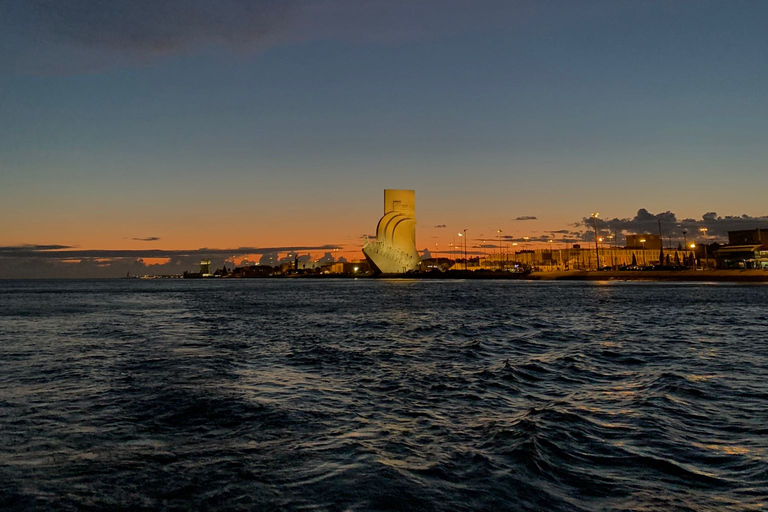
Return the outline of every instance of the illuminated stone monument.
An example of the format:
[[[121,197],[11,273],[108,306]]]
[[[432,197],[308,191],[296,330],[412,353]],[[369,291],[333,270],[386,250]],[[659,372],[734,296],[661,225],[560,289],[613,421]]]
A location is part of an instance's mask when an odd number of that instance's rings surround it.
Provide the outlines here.
[[[390,190],[386,189],[384,193],[384,215],[378,223],[375,240],[367,240],[364,245],[363,252],[375,271],[382,273],[402,273],[418,269],[420,264],[420,258],[415,245],[415,190]]]

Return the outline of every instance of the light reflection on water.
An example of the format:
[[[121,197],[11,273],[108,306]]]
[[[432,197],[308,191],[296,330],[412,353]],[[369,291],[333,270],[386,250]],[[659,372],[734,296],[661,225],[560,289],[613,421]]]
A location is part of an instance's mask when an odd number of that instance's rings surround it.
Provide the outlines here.
[[[765,337],[767,288],[762,286],[655,283],[562,283],[332,280],[119,281],[4,282],[0,292],[0,487],[0,509],[152,508],[239,509],[589,510],[750,509],[768,501],[768,342]]]

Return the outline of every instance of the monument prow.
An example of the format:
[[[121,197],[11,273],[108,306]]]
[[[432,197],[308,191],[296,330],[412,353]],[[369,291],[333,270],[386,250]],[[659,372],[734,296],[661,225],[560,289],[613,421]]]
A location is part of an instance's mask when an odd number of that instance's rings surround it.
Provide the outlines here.
[[[406,190],[384,189],[384,214],[378,223],[375,240],[367,240],[364,245],[363,252],[366,258],[376,272],[390,274],[405,273],[419,268],[420,258],[415,243],[415,190]]]

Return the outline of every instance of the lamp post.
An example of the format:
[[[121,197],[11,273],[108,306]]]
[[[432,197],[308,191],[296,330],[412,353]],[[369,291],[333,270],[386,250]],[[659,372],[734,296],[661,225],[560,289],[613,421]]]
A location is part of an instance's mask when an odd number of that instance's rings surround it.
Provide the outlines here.
[[[706,243],[704,243],[704,250],[705,256],[706,268],[708,268],[709,267],[708,262],[708,257],[707,250],[708,248]],[[706,237],[707,232],[708,228],[704,227],[699,229],[702,234],[702,237]]]
[[[598,248],[600,243],[601,245],[604,241],[604,238],[602,237],[598,237],[597,241],[598,243]],[[599,248],[598,250],[598,263],[599,261]],[[597,270],[600,270],[601,268],[599,265],[598,266]]]
[[[609,233],[606,237],[610,258],[611,263],[610,264],[613,270],[614,267],[615,269],[615,260],[616,254],[615,256],[615,251],[612,250],[611,244],[611,240],[615,239],[614,238],[614,235]]]
[[[692,265],[695,269],[695,251],[696,245],[695,243],[691,243],[689,247],[693,253],[694,256],[693,265]]]
[[[458,234],[460,242],[459,247],[459,254],[461,255],[463,248],[463,241],[462,239],[463,235],[460,231]],[[465,265],[465,271],[466,269],[466,259],[464,263]]]
[[[597,219],[599,215],[599,211],[591,214],[594,224],[595,235],[596,257],[596,270],[599,270],[600,266],[599,253],[598,238]]]
[[[533,267],[534,265],[534,258],[532,254],[526,253],[526,258],[529,262],[530,266]],[[524,242],[524,246],[525,250],[527,250],[530,237],[526,236],[523,237]]]
[[[458,237],[463,237],[464,243],[464,263],[465,271],[469,270],[468,269],[467,254],[467,239],[466,235],[467,229],[464,229],[463,232],[458,233]]]
[[[645,247],[646,239],[644,238],[639,241],[642,243],[643,249],[643,266],[646,266],[646,262]]]
[[[464,237],[464,250],[465,268],[465,272],[467,269],[468,264],[467,245],[467,237],[466,235],[467,229],[463,229]]]
[[[688,247],[687,238],[687,230],[683,230],[684,240],[684,242],[683,247],[686,248]]]
[[[502,230],[497,230],[497,231],[499,239],[498,253],[499,261],[499,270],[503,269],[501,257],[501,236]]]
[[[696,244],[692,242],[691,241],[691,245],[689,246],[691,249],[692,254],[693,252],[693,265],[691,265],[695,270],[696,268]]]
[[[552,250],[552,246],[550,245],[549,254],[550,252],[550,260],[549,258],[550,264],[550,268],[551,270],[552,262],[552,256],[553,252]],[[554,242],[552,241],[554,240],[550,239],[548,240],[548,244],[551,244]]]

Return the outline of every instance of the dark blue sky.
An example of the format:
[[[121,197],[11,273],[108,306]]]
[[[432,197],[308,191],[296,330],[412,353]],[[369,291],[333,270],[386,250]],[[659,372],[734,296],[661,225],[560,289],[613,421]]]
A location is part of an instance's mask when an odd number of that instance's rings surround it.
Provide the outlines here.
[[[698,218],[704,213],[764,215],[768,154],[768,1],[699,1],[361,2],[345,1],[104,2],[74,1],[5,1],[0,4],[0,171],[0,199],[7,214],[0,228],[0,244],[49,243],[102,248],[140,248],[134,237],[157,236],[165,248],[252,245],[350,243],[373,229],[380,213],[382,188],[416,188],[420,240],[447,243],[444,232],[467,228],[481,237],[498,229],[517,235],[563,228],[596,210],[609,217],[631,217],[640,208]],[[518,216],[536,216],[536,221],[514,222]]]

